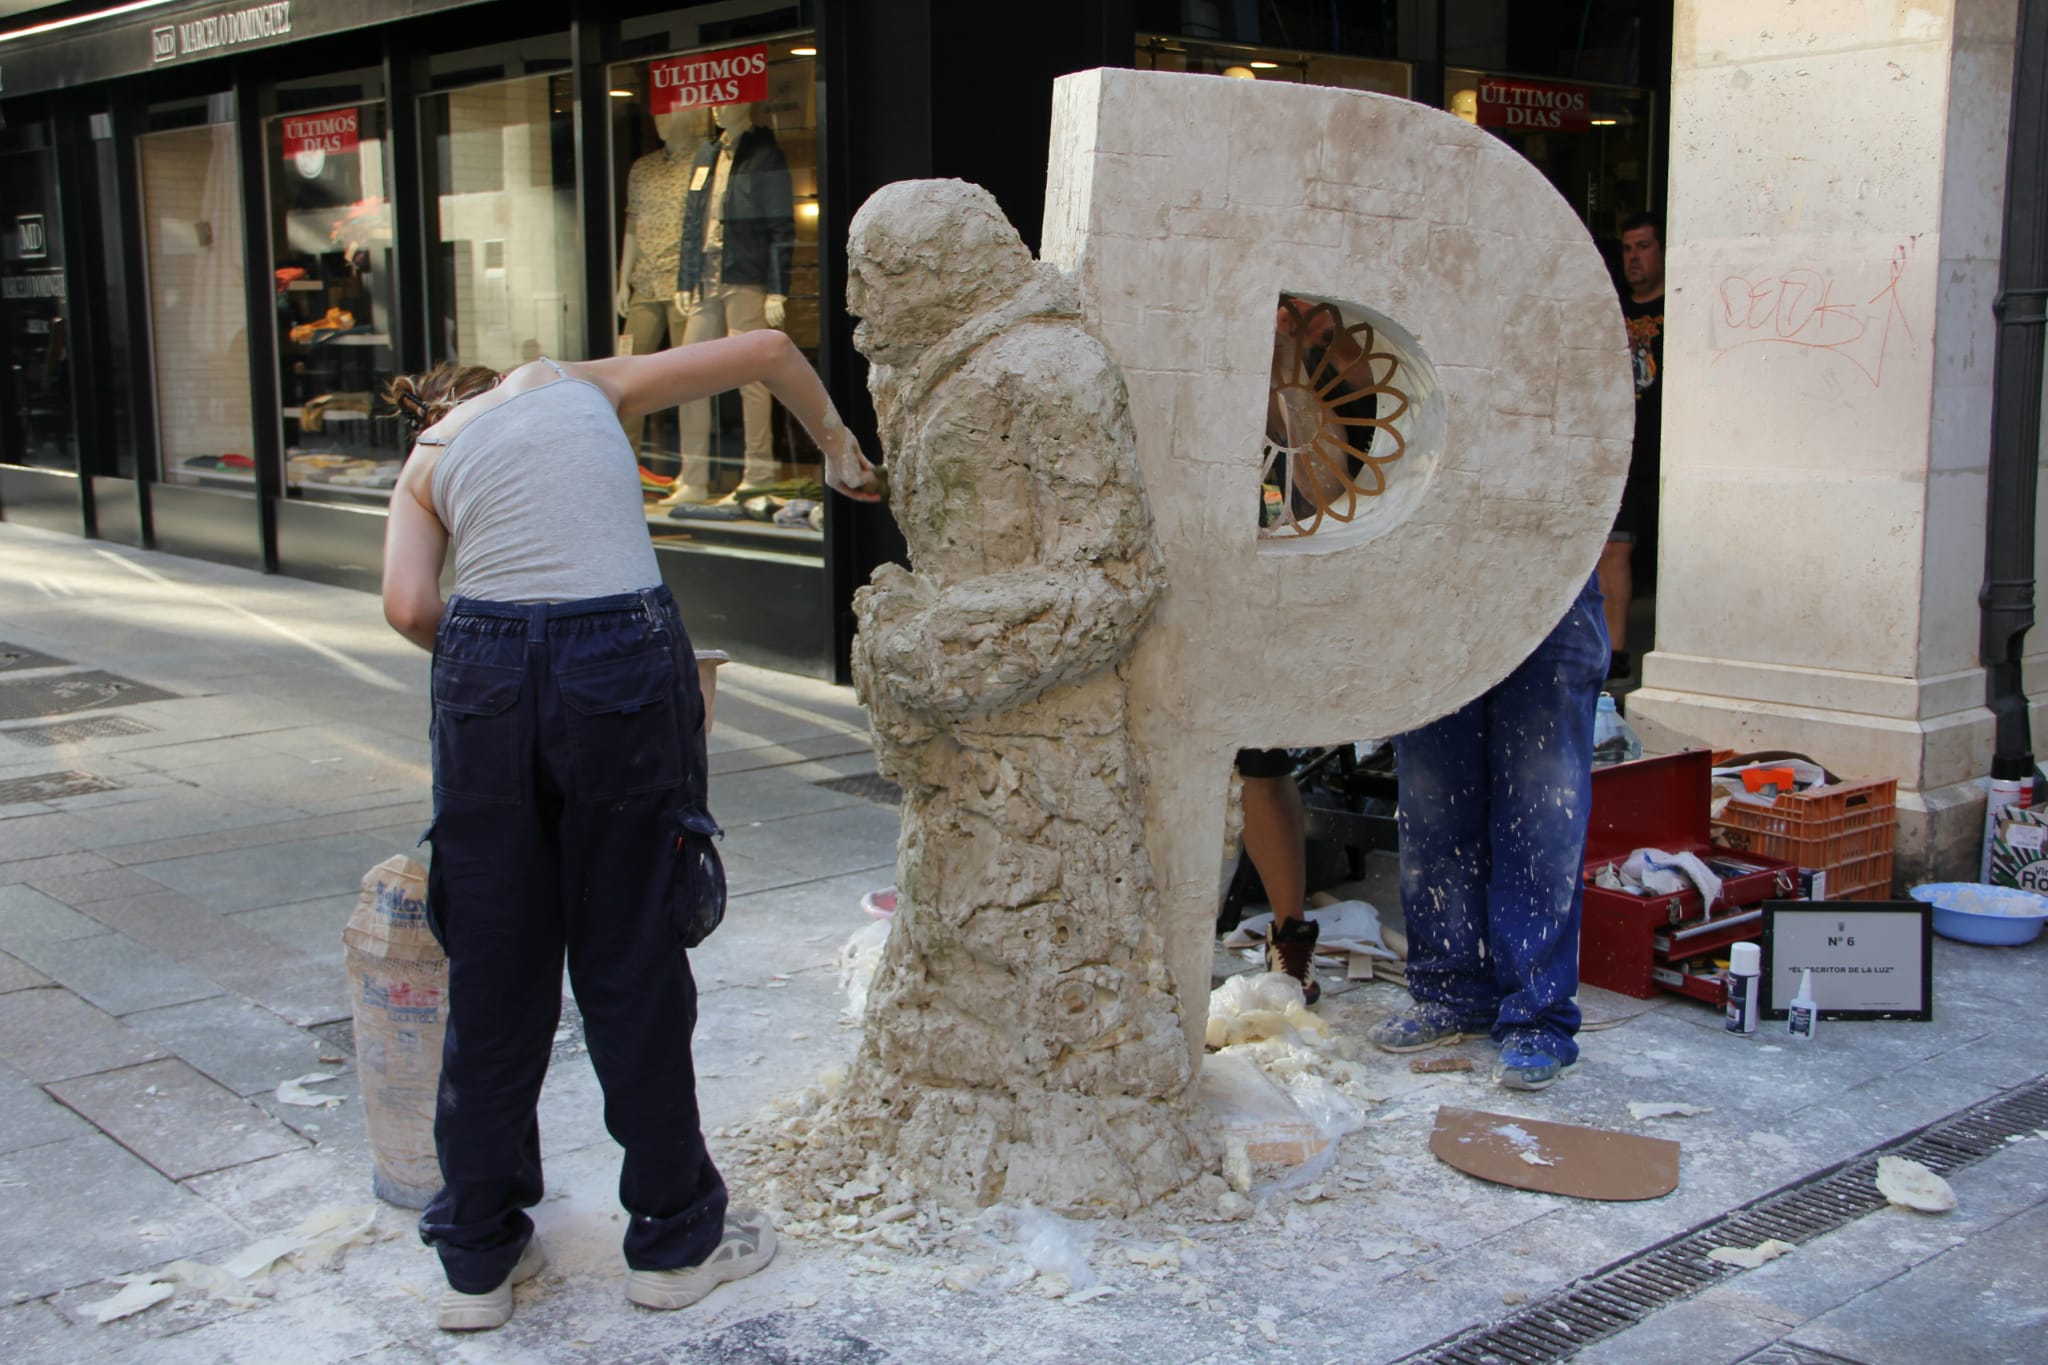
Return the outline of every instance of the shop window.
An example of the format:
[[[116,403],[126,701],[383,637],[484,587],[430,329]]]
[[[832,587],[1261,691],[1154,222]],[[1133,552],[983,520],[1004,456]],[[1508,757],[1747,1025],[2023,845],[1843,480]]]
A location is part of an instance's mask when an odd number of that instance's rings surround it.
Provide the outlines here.
[[[1610,259],[1610,268],[1619,271],[1618,224],[1624,217],[1647,208],[1650,154],[1650,95],[1642,89],[1499,75],[1470,69],[1452,68],[1445,70],[1445,106],[1457,116],[1485,128],[1515,148],[1538,167],[1579,214]]]
[[[821,324],[818,254],[820,129],[815,38],[809,31],[777,27],[797,18],[795,7],[759,6],[694,19],[689,11],[622,23],[621,44],[645,57],[610,68],[617,266],[611,285],[619,321],[615,352],[640,354],[767,326],[780,326],[816,364]],[[757,386],[633,422],[650,531],[662,546],[742,545],[816,555],[821,547],[826,504],[821,457],[800,425]]]
[[[138,141],[151,328],[155,363],[161,476],[165,481],[252,490],[255,484],[243,229],[237,139],[232,123],[217,121],[144,134]]]
[[[1135,65],[1140,69],[1221,75],[1240,78],[1331,86],[1408,97],[1411,92],[1411,68],[1405,63],[1282,48],[1208,42],[1177,36],[1139,35]]]
[[[265,121],[271,254],[287,497],[379,505],[387,501],[406,451],[405,426],[382,396],[393,373],[396,277],[383,102],[367,101],[285,113]]]
[[[54,159],[39,128],[13,134],[0,152],[0,266],[0,436],[0,457],[8,463],[74,472],[78,469],[78,441],[72,397],[68,286],[58,210]]]
[[[582,231],[575,192],[572,84],[567,74],[545,73],[435,93],[422,98],[422,130],[431,150],[428,222],[435,244],[429,267],[432,359],[509,370],[540,357],[581,359],[589,356],[580,307]]]

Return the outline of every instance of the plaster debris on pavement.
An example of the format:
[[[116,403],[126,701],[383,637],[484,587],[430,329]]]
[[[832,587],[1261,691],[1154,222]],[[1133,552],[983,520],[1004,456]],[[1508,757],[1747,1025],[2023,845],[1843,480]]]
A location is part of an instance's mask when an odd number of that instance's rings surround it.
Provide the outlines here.
[[[843,981],[866,897],[893,879],[895,809],[822,784],[873,771],[864,718],[846,689],[731,664],[721,679],[711,787],[734,891],[726,924],[691,957],[703,993],[696,1041],[705,1128],[739,1200],[773,1207],[786,1236],[770,1268],[675,1315],[633,1309],[623,1299],[617,1164],[573,1005],[566,1009],[540,1111],[548,1193],[534,1214],[550,1260],[484,1354],[433,1329],[441,1272],[406,1211],[374,1200],[339,937],[364,871],[414,847],[427,821],[425,658],[387,634],[372,596],[2,526],[0,577],[19,584],[0,635],[73,668],[130,677],[170,696],[95,712],[131,722],[49,748],[8,739],[49,719],[0,723],[0,780],[63,769],[92,774],[104,790],[0,805],[0,1356],[12,1361],[423,1360],[1388,1360],[1538,1303],[1577,1279],[1819,1170],[2048,1072],[2048,1008],[2036,986],[2048,945],[1992,950],[1935,940],[1937,1007],[1931,1024],[1834,1025],[1812,1049],[1727,1034],[1720,1012],[1674,997],[1643,1003],[1588,990],[1584,1065],[1548,1092],[1512,1095],[1493,1086],[1487,1041],[1442,1049],[1472,1070],[1420,1073],[1363,1043],[1364,1028],[1407,1000],[1396,986],[1326,974],[1323,1004],[1232,1041],[1226,1050],[1330,1133],[1302,1166],[1242,1156],[1241,1189],[1218,1171],[1128,1217],[1070,1218],[1014,1203],[956,1209],[910,1197],[885,1165],[819,1190],[781,1168],[777,1154],[846,1071],[859,1039]],[[1722,1282],[1586,1354],[1647,1360],[1677,1322],[1706,1358],[1732,1360],[1781,1339],[1868,1362],[1914,1359],[1894,1304],[1967,1284],[1985,1360],[2038,1329],[2040,1269],[2048,1265],[2048,1139],[2026,1135],[1951,1178],[1958,1208],[1942,1217],[1886,1209]],[[1442,1105],[1677,1139],[1683,1151],[1677,1191],[1639,1204],[1597,1204],[1477,1182],[1430,1156],[1427,1137]],[[1355,894],[1390,911],[1392,869],[1376,861]],[[1217,976],[1252,970],[1240,955],[1218,951]]]

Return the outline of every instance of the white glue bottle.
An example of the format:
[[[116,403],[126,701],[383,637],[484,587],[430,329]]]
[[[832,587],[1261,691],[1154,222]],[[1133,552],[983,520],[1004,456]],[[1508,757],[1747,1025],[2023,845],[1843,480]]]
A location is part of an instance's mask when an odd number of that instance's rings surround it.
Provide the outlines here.
[[[1799,990],[1788,1006],[1788,1033],[1793,1038],[1810,1040],[1815,1034],[1817,1022],[1817,1007],[1810,989],[1811,970],[1802,970]]]
[[[1760,975],[1760,947],[1755,942],[1740,942],[1732,945],[1726,983],[1726,1030],[1741,1034],[1754,1034],[1757,1026],[1757,1010]]]

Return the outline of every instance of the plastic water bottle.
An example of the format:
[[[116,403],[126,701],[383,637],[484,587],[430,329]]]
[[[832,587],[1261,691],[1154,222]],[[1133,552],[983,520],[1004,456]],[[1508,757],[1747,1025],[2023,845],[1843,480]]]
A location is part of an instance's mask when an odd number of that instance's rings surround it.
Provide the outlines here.
[[[1638,759],[1643,754],[1640,739],[1617,709],[1614,696],[1602,691],[1598,699],[1594,733],[1593,763],[1595,767]]]

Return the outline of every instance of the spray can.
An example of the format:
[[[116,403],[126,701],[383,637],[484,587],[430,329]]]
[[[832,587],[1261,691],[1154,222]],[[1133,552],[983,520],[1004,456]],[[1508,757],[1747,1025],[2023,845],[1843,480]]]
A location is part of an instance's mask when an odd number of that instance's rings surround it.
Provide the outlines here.
[[[1979,881],[1988,883],[1995,837],[1997,832],[1999,812],[2009,807],[2031,808],[2033,795],[2033,784],[2031,770],[2019,776],[2003,776],[1995,763],[1993,776],[1989,779]]]
[[[1757,1011],[1760,977],[1760,948],[1755,942],[1743,942],[1732,945],[1726,980],[1726,1030],[1741,1034],[1754,1034],[1757,1026]]]
[[[1788,1006],[1788,1035],[1796,1039],[1811,1040],[1815,1034],[1817,1022],[1817,1006],[1810,989],[1811,970],[1802,970],[1800,988]]]

